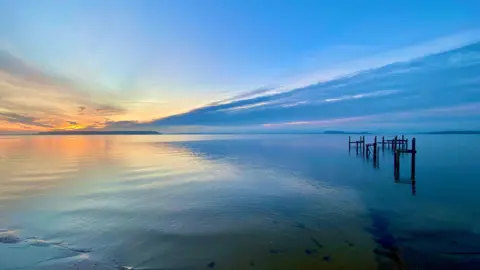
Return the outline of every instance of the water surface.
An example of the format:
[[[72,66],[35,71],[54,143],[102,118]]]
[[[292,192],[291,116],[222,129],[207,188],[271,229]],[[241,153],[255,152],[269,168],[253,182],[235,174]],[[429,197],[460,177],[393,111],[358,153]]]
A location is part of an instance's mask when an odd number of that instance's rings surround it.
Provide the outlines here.
[[[379,166],[375,169],[371,160],[348,150],[348,137],[341,135],[183,135],[161,135],[153,136],[0,136],[0,269],[128,269],[263,269],[397,269],[418,267],[422,269],[478,269],[480,261],[480,199],[480,136],[471,135],[417,135],[416,181],[414,187],[410,183],[410,156],[401,157],[401,182],[395,182],[393,176],[393,156],[389,149],[379,152]]]

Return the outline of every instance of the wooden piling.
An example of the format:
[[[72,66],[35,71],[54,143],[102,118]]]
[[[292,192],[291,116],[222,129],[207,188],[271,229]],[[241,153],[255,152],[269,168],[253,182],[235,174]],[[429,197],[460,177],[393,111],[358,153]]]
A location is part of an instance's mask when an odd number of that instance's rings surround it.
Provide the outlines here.
[[[362,138],[363,150],[365,156],[365,136],[362,136],[363,140]]]
[[[394,158],[394,176],[395,182],[400,183],[405,183],[405,181],[400,181],[400,159],[403,154],[411,154],[411,175],[412,195],[416,196],[416,182],[415,178],[416,164],[416,139],[412,137],[411,144],[411,148],[409,149],[408,139],[403,135],[398,135],[391,139],[386,139],[382,135],[382,150],[384,150],[386,143],[387,147],[392,147]],[[365,136],[360,136],[359,140],[353,141],[349,135],[349,152],[351,148],[351,144],[355,144],[356,148],[357,156],[358,156],[360,150],[367,161],[368,160],[373,151],[373,167],[378,169],[378,152],[379,150],[378,143],[380,143],[377,137],[378,136],[374,136],[374,142],[366,144]]]
[[[412,161],[411,168],[411,179],[414,180],[415,178],[415,164],[416,148],[416,140],[414,137],[412,140],[412,156],[411,163]]]
[[[363,145],[363,136],[360,136],[359,141],[359,145],[360,151],[362,154],[363,155],[364,155],[364,151],[363,147],[362,143]]]

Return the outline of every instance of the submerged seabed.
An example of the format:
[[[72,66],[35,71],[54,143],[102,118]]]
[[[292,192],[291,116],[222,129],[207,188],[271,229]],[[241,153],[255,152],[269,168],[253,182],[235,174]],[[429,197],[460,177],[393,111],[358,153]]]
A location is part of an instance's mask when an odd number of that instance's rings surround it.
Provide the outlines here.
[[[372,162],[348,150],[347,137],[340,135],[198,136],[56,136],[4,137],[0,138],[0,261],[0,269],[414,269],[478,269],[480,265],[480,214],[475,207],[480,201],[476,194],[480,186],[474,179],[480,179],[476,160],[480,160],[480,141],[477,136],[417,136],[418,155],[415,193],[410,185],[394,183],[392,157],[388,149],[379,153],[379,168],[374,168]],[[401,162],[401,178],[409,177],[409,159],[406,155]]]

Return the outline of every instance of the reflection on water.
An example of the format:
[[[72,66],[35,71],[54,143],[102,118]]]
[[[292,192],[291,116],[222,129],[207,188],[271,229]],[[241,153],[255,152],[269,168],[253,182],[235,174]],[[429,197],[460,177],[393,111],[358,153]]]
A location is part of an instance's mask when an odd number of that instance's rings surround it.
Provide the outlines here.
[[[480,155],[480,138],[473,136],[418,136],[417,144],[416,196],[411,196],[410,185],[397,185],[393,179],[393,156],[388,152],[379,152],[379,165],[375,170],[369,162],[348,154],[347,136],[321,135],[219,136],[163,136],[44,136],[0,137],[0,269],[64,269],[70,267],[85,269],[186,269],[323,269],[427,268],[458,267],[464,269],[477,269],[480,261],[480,213],[475,206],[480,203],[478,195],[480,174],[477,166]],[[407,165],[400,170],[409,170]]]

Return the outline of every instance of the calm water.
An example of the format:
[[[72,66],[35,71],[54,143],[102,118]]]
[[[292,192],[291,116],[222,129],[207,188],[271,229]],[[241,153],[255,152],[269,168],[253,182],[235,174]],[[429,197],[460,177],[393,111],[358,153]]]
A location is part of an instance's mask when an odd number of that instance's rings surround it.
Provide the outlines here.
[[[417,269],[440,269],[444,268],[479,269],[480,263],[480,136],[433,135],[417,136],[416,186],[404,182],[409,178],[410,163],[408,155],[401,159],[401,183],[395,183],[393,177],[393,157],[390,151],[380,152],[379,169],[353,151],[349,154],[346,136],[325,135],[183,136],[48,136],[0,137],[0,269],[136,269]]]

